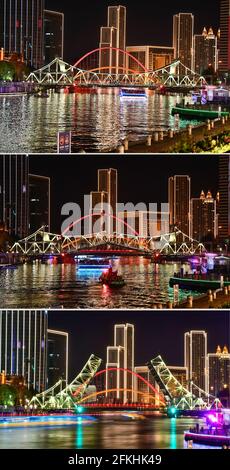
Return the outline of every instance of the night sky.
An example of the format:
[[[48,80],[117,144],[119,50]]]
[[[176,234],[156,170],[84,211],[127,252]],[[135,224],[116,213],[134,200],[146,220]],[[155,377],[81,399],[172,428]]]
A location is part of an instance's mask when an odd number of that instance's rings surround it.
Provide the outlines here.
[[[151,359],[160,354],[168,365],[179,365],[183,366],[184,342],[184,333],[191,330],[205,330],[208,334],[208,352],[215,352],[217,345],[223,346],[225,345],[230,346],[230,313],[219,310],[217,311],[201,311],[197,312],[189,310],[185,311],[162,312],[144,311],[82,311],[74,311],[70,312],[66,311],[54,312],[49,312],[49,327],[63,330],[69,332],[70,348],[70,378],[73,378],[81,369],[91,354],[94,353],[103,359],[103,363],[105,366],[106,356],[106,347],[113,344],[113,326],[117,323],[130,323],[135,325],[135,365],[143,366]]]
[[[182,12],[189,12],[195,14],[195,32],[200,33],[205,25],[207,27],[212,26],[216,30],[219,26],[219,0],[196,0],[190,1],[178,0],[164,2],[144,0],[140,2],[127,1],[117,2],[100,0],[63,2],[63,0],[46,0],[46,8],[60,11],[65,13],[65,59],[72,62],[86,52],[98,47],[100,26],[105,26],[107,21],[107,7],[120,4],[127,7],[127,45],[160,45],[171,46],[172,42],[172,16],[177,13]]]
[[[148,203],[167,203],[168,183],[168,177],[178,174],[188,174],[192,179],[192,197],[199,197],[201,190],[207,191],[211,190],[214,196],[218,190],[218,157],[214,156],[151,156],[141,156],[123,157],[111,155],[107,156],[50,156],[49,158],[41,156],[30,156],[30,172],[51,177],[51,229],[56,233],[60,233],[61,219],[61,209],[64,204],[70,202],[79,203],[83,210],[83,196],[97,189],[97,170],[101,168],[114,168],[118,170],[118,202]]]

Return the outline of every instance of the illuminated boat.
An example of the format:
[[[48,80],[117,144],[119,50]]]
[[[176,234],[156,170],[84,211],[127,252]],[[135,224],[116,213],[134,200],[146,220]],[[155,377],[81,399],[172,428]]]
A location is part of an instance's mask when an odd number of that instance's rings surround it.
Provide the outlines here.
[[[122,276],[118,275],[117,271],[113,272],[112,267],[110,268],[100,276],[99,281],[104,285],[106,285],[110,287],[111,288],[120,288],[125,286],[125,282]]]
[[[112,267],[110,261],[106,258],[91,257],[85,256],[87,257],[78,257],[76,258],[77,264],[79,270],[107,270],[111,268]]]
[[[133,99],[140,98],[147,98],[147,94],[145,89],[143,88],[122,88],[120,91],[120,97],[125,98],[129,98]]]
[[[195,428],[189,430],[184,433],[184,438],[186,442],[191,442],[195,444],[226,448],[230,448],[230,410],[223,410],[220,412],[210,411],[206,418],[206,425],[203,427],[197,424]]]

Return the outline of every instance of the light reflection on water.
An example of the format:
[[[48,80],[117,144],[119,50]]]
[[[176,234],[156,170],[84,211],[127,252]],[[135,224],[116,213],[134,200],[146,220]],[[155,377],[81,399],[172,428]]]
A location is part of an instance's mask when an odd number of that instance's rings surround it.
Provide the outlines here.
[[[169,299],[173,300],[173,289],[169,287],[169,278],[180,269],[180,265],[173,264],[163,265],[156,265],[143,258],[130,257],[113,261],[114,265],[123,276],[127,285],[121,289],[112,289],[99,283],[100,271],[84,271],[78,272],[76,265],[37,264],[20,266],[15,270],[1,270],[0,275],[0,286],[1,308],[57,308],[62,306],[66,308],[112,308],[116,309],[121,308],[153,308],[156,303],[166,304]],[[180,300],[185,299],[192,293],[188,291],[180,291]]]
[[[68,426],[52,428],[47,427],[37,428],[32,428],[0,430],[0,448],[28,448],[71,449],[172,449],[187,448],[187,444],[184,441],[184,432],[194,425],[197,420],[183,418],[172,421],[166,418],[147,416],[143,419],[133,419],[119,415],[113,417],[104,415],[99,417],[96,421],[89,424],[82,424],[80,423],[76,426]]]
[[[0,153],[52,153],[57,151],[57,131],[71,130],[73,142],[72,151],[77,152],[81,149],[91,152],[115,149],[124,138],[131,134],[131,140],[137,140],[144,138],[155,130],[167,130],[174,126],[174,119],[171,115],[171,110],[178,100],[178,96],[162,96],[154,93],[149,95],[147,100],[120,100],[118,89],[99,90],[97,94],[53,94],[47,99],[37,99],[32,96],[0,97]],[[184,127],[189,123],[182,119],[179,126]]]

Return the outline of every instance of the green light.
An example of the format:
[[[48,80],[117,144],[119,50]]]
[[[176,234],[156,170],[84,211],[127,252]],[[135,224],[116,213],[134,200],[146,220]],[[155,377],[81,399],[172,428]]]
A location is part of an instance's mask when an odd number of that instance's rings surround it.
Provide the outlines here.
[[[84,409],[82,406],[78,406],[76,407],[77,413],[83,413]]]

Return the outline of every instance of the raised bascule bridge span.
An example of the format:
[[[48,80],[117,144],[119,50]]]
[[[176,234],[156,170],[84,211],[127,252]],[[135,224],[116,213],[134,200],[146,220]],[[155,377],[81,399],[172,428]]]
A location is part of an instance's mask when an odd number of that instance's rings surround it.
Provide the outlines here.
[[[206,84],[205,78],[187,67],[178,59],[167,65],[154,71],[149,71],[135,56],[124,50],[113,47],[101,47],[93,50],[84,55],[72,65],[58,58],[39,69],[30,73],[26,80],[40,87],[52,88],[77,86],[81,88],[88,87],[150,87],[157,88],[161,86],[172,88],[186,88],[190,89],[202,86]],[[99,67],[101,54],[110,54],[116,52],[126,59],[122,62],[128,63],[128,59],[132,64],[132,69],[128,66],[117,67],[104,65]]]
[[[96,410],[134,410],[143,411],[145,410],[160,411],[167,414],[174,407],[177,412],[181,414],[198,414],[202,415],[213,409],[217,411],[221,409],[222,405],[219,399],[209,394],[202,390],[194,384],[190,392],[191,384],[186,388],[177,380],[169,370],[163,359],[159,356],[151,360],[148,365],[153,380],[150,382],[140,375],[133,371],[128,369],[112,367],[105,369],[100,369],[102,364],[102,359],[92,354],[82,370],[69,385],[60,380],[54,386],[45,391],[34,396],[29,404],[29,409],[48,411],[54,411],[85,413]],[[111,372],[125,372],[135,377],[145,385],[145,391],[140,391],[135,388],[111,388],[103,390],[97,390],[89,395],[88,388],[96,379]],[[114,394],[128,392],[138,398],[127,403],[118,400],[114,400]]]
[[[172,233],[163,234],[155,237],[142,237],[134,231],[133,235],[127,235],[120,233],[115,233],[109,234],[104,231],[83,236],[60,235],[47,232],[45,227],[41,227],[39,230],[25,238],[14,243],[9,250],[14,255],[25,259],[28,258],[38,259],[50,256],[57,256],[68,255],[74,257],[80,255],[120,256],[141,256],[150,258],[156,255],[162,255],[173,258],[178,257],[178,259],[185,258],[195,255],[203,255],[206,251],[205,246],[201,243],[193,239],[177,229]]]

